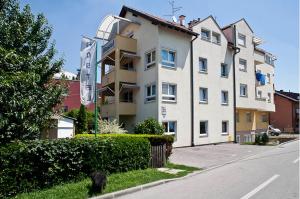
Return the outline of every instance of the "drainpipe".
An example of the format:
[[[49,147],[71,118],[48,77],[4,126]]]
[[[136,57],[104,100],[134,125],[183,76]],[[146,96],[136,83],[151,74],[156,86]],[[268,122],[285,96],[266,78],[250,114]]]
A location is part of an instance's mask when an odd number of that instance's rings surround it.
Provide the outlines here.
[[[196,37],[195,35],[195,38],[191,40],[190,46],[191,50],[190,57],[190,74],[191,78],[190,79],[191,95],[191,145],[193,148],[194,144],[194,87],[193,82],[194,84],[193,78],[194,80],[193,76],[194,72],[193,71],[193,41],[197,39],[198,38],[198,34]]]
[[[233,107],[234,115],[233,113],[234,118],[233,116],[234,124],[234,143],[236,143],[236,85],[235,68],[236,68],[235,65],[235,59],[236,53],[237,55],[240,51],[240,48],[237,47],[236,42],[236,27],[234,24],[233,29],[233,34],[234,42],[233,51],[234,49],[233,58]]]

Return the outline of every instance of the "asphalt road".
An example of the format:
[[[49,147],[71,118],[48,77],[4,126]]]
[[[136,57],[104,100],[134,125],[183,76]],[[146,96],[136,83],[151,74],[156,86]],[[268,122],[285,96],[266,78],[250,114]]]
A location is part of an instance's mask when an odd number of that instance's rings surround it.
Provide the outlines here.
[[[124,199],[189,199],[193,198],[202,199],[246,199],[250,198],[257,199],[299,199],[299,141],[294,141],[243,160],[214,169],[199,174],[185,179],[172,182],[120,197]]]

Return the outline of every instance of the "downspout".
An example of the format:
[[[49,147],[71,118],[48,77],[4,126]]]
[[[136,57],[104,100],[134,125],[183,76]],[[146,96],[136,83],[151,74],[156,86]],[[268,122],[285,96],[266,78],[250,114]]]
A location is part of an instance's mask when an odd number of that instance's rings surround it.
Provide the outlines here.
[[[233,29],[233,34],[234,42],[233,51],[234,49],[233,58],[233,109],[234,113],[233,114],[234,118],[233,116],[234,124],[234,143],[236,143],[236,129],[237,131],[236,124],[236,82],[235,67],[236,69],[235,64],[235,59],[236,53],[237,55],[240,51],[240,48],[237,47],[236,42],[236,27],[234,24]]]
[[[194,39],[191,40],[190,46],[191,50],[190,57],[190,73],[191,79],[190,77],[191,91],[191,145],[193,148],[194,144],[194,83],[193,85],[194,81],[193,74],[194,74],[193,69],[193,41],[197,39],[198,37],[198,35],[196,35]]]

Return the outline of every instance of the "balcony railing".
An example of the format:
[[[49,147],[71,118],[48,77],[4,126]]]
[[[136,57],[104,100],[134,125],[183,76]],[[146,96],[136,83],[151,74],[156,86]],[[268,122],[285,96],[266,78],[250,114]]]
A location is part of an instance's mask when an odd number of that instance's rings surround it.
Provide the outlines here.
[[[109,41],[104,45],[102,47],[102,54],[104,54],[111,49],[113,49],[115,46],[115,40],[114,39]]]

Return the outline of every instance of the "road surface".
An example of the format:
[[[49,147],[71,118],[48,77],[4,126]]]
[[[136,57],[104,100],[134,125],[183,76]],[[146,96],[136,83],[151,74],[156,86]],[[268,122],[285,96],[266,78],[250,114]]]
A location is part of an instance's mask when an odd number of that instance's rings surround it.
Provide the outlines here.
[[[250,198],[257,199],[299,199],[299,141],[294,141],[243,160],[214,169],[199,174],[185,179],[172,182],[120,197],[124,199],[190,199],[194,198],[201,199],[246,199]]]

